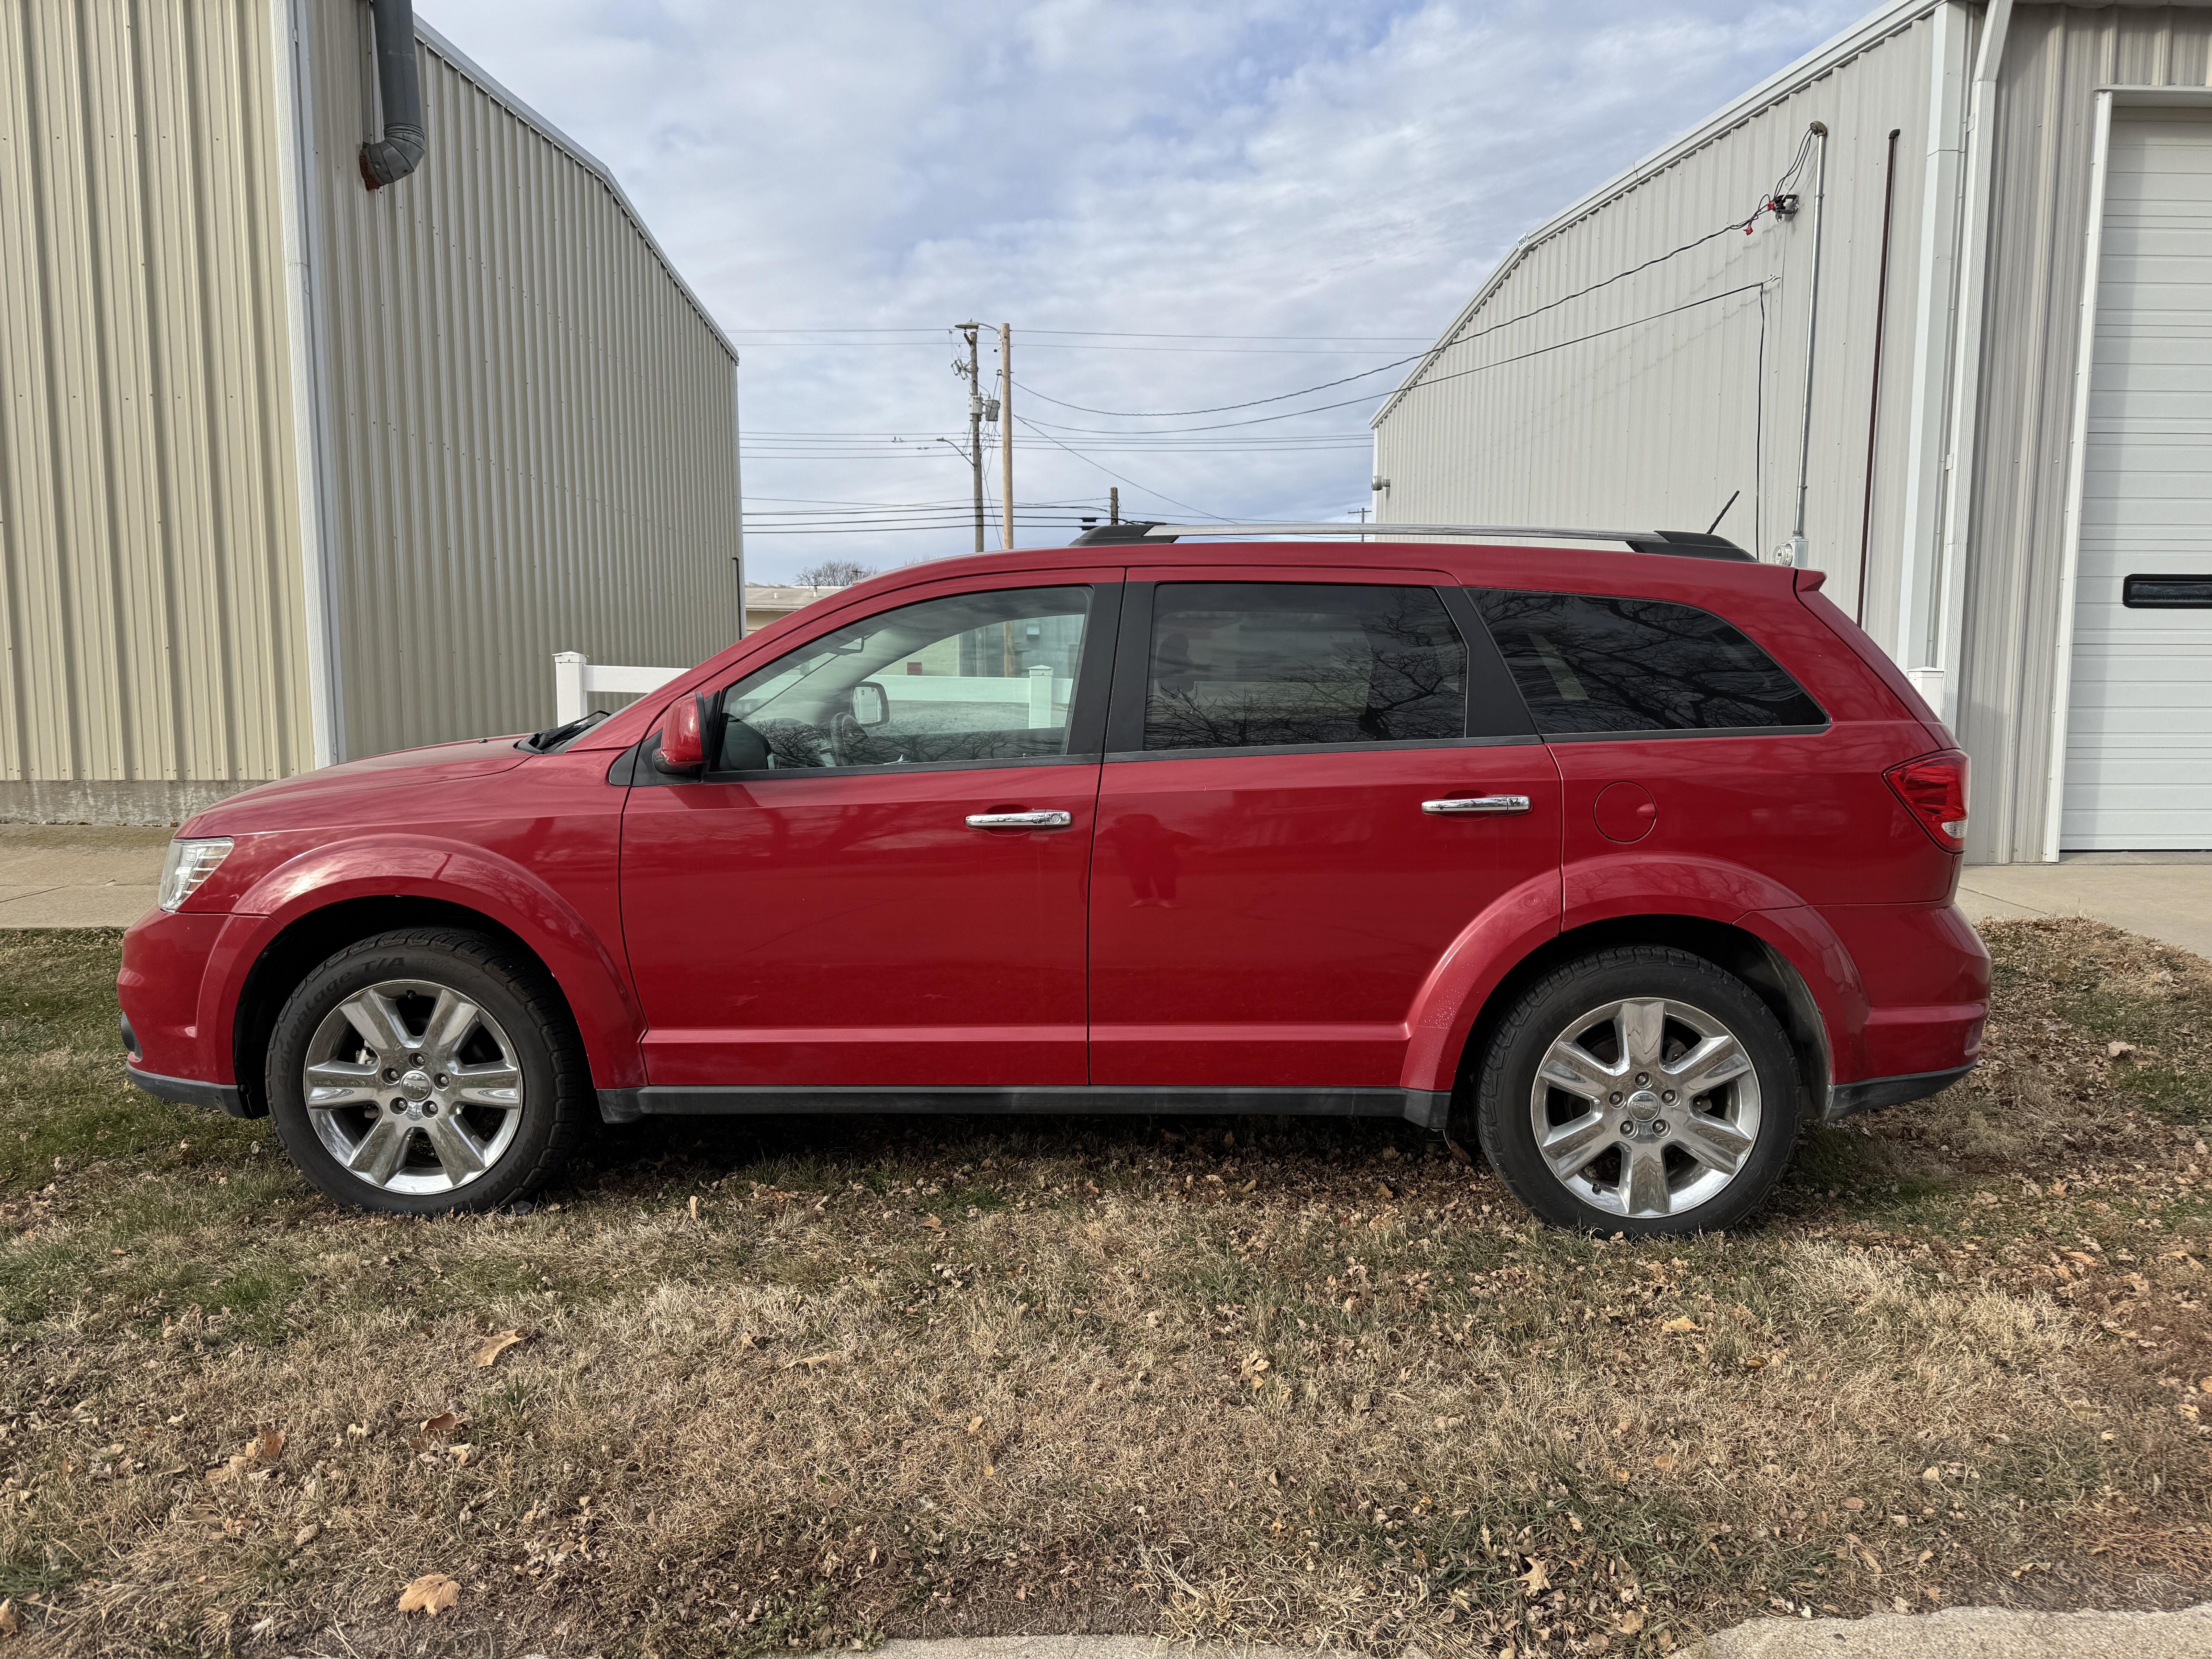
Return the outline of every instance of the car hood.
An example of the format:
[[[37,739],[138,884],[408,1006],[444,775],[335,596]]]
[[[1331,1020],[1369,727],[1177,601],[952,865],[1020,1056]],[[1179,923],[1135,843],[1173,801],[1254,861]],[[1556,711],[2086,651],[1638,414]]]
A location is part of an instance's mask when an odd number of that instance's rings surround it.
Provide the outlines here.
[[[453,783],[511,770],[532,757],[512,734],[389,753],[335,765],[248,789],[191,818],[179,831],[179,836],[232,835],[326,824],[337,818],[356,825],[362,822],[364,800],[395,791],[410,792],[427,785]]]

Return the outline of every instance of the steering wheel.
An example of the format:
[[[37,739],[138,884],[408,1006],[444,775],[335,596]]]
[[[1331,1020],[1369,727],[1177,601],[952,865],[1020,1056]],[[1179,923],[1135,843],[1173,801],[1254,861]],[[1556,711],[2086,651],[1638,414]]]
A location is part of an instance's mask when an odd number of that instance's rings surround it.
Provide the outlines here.
[[[869,738],[866,730],[849,711],[839,711],[830,716],[827,733],[831,764],[854,764]]]

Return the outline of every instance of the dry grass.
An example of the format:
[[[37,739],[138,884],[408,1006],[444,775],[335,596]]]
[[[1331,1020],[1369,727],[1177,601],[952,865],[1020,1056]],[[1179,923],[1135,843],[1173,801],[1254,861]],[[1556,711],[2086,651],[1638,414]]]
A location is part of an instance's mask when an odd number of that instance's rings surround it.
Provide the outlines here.
[[[536,1214],[417,1224],[339,1213],[295,1179],[257,1124],[238,1125],[140,1098],[120,1085],[109,999],[113,935],[0,935],[0,1575],[33,1651],[301,1653],[693,1654],[842,1645],[893,1634],[1110,1631],[1462,1651],[1662,1653],[1750,1613],[1954,1603],[2166,1605],[2203,1597],[2208,1564],[2207,1156],[2197,1121],[2212,1121],[2212,965],[2082,922],[1996,929],[2001,991],[1988,1066],[1944,1098],[1811,1136],[1773,1212],[1743,1235],[1650,1248],[1540,1231],[1490,1179],[1415,1131],[1382,1124],[848,1121],[641,1127],[614,1137]],[[396,1612],[401,1586],[432,1571],[459,1580],[459,1607],[435,1620]],[[532,1332],[486,1369],[473,1363],[489,1332]]]

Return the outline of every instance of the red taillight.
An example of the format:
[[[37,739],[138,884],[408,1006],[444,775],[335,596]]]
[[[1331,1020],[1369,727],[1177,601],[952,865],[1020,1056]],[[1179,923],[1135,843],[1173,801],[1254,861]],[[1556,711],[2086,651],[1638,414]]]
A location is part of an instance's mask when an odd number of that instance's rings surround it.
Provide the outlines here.
[[[1936,842],[1948,852],[1962,852],[1967,823],[1968,758],[1963,752],[1950,750],[1904,763],[1887,770],[1884,775],[1893,790]]]

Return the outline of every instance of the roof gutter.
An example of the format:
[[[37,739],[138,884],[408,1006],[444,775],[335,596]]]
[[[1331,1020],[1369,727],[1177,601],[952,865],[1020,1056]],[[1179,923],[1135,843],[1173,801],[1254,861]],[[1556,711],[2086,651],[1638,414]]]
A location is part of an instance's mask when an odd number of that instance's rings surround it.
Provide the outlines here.
[[[427,148],[416,46],[416,33],[411,0],[368,0],[374,24],[374,48],[384,137],[362,143],[359,163],[366,187],[373,191],[405,179],[417,168]]]

